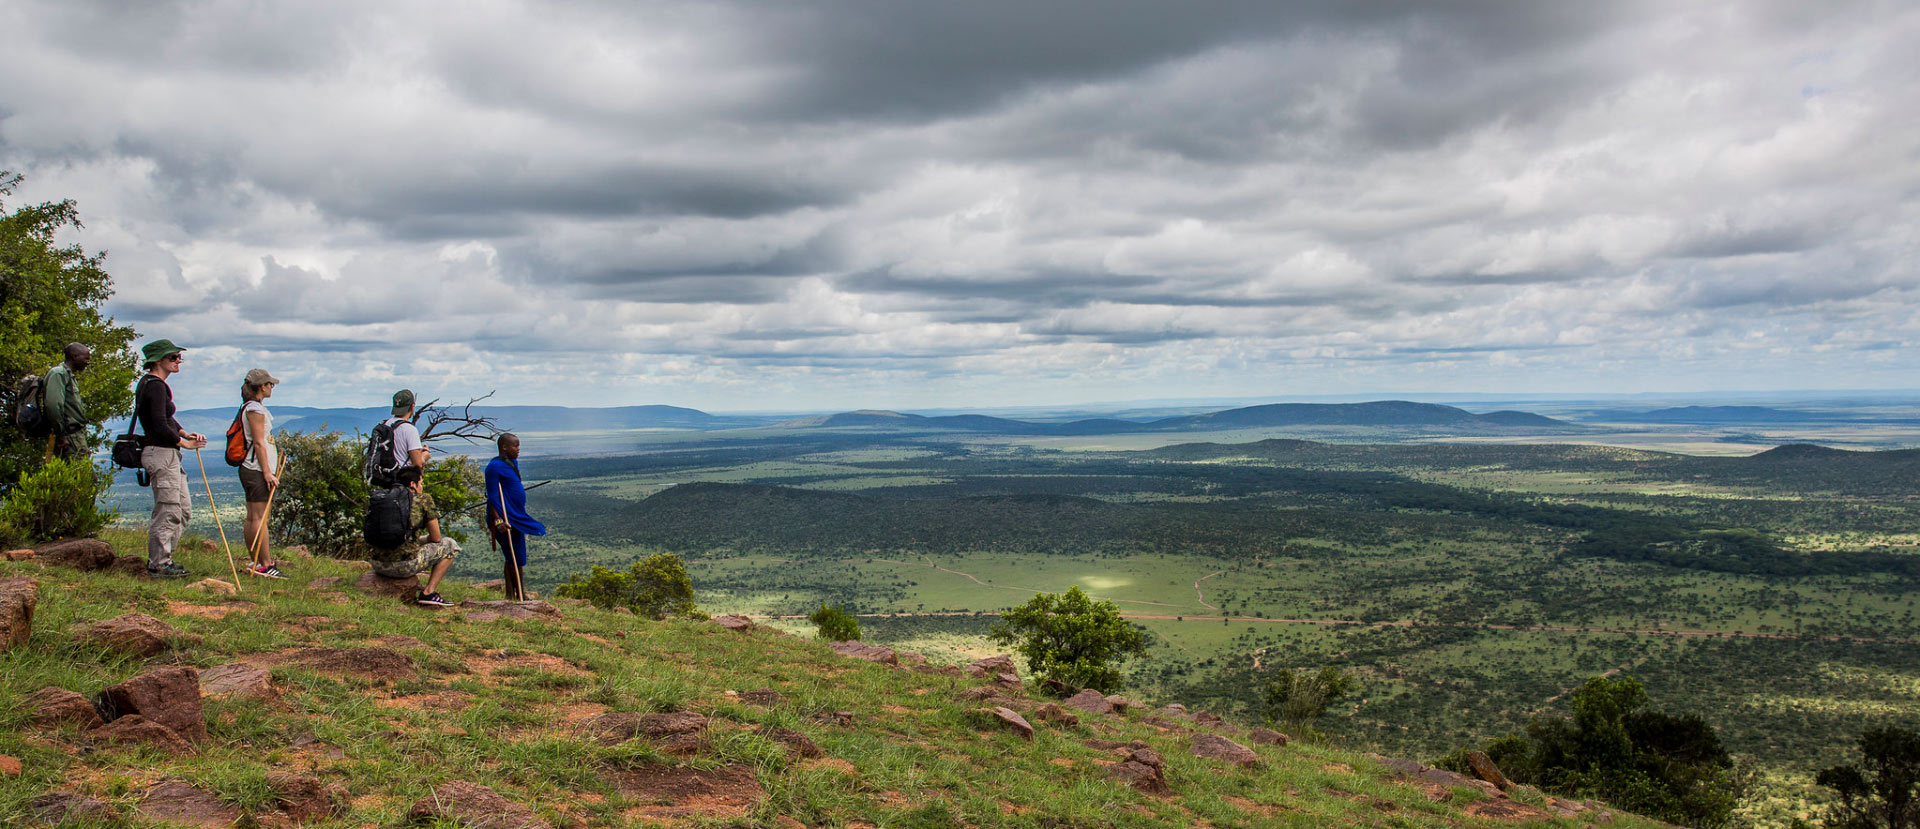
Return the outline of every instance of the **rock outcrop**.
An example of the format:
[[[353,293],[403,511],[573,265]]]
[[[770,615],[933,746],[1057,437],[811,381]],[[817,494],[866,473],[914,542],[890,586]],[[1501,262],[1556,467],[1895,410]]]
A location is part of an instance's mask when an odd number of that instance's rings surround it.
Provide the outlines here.
[[[74,634],[76,639],[112,651],[136,657],[150,657],[166,651],[180,636],[179,631],[153,617],[139,613],[129,613],[118,617],[94,623],[76,630]]]
[[[121,717],[88,732],[88,737],[97,742],[110,745],[133,744],[151,745],[163,753],[171,755],[182,755],[194,752],[193,746],[179,734],[166,726],[136,714]]]
[[[156,669],[110,687],[103,693],[103,707],[119,717],[138,715],[172,730],[190,743],[201,743],[207,738],[198,672],[194,668],[183,666],[169,666]]]
[[[543,820],[528,806],[505,798],[490,788],[470,782],[454,781],[440,786],[429,795],[413,803],[406,815],[410,823],[423,823],[438,820],[454,823],[473,829],[551,829],[550,824]]]
[[[1034,728],[1027,720],[1018,713],[1006,707],[996,707],[989,712],[997,721],[1026,740],[1032,740],[1034,735]]]
[[[1148,748],[1123,749],[1126,753],[1122,760],[1109,766],[1109,773],[1117,779],[1145,793],[1157,796],[1168,796],[1173,793],[1164,776],[1164,759],[1156,752]]]
[[[48,728],[72,725],[88,730],[98,727],[104,722],[94,704],[82,695],[62,688],[47,687],[28,695],[23,701],[23,707],[32,713],[31,723],[37,727]]]
[[[38,601],[38,582],[32,578],[19,577],[0,580],[0,653],[26,644],[31,636],[34,612]]]
[[[891,648],[854,641],[830,643],[830,649],[843,656],[889,665],[898,665],[897,653]]]
[[[1114,708],[1100,692],[1092,689],[1085,689],[1065,700],[1061,704],[1095,715],[1107,715],[1114,713]]]
[[[1250,749],[1231,740],[1217,735],[1203,733],[1193,735],[1191,742],[1191,752],[1198,757],[1219,760],[1243,767],[1252,766],[1258,763],[1258,755]]]
[[[115,555],[110,545],[98,539],[82,538],[48,542],[35,547],[33,559],[44,563],[86,571],[104,570],[115,565]]]

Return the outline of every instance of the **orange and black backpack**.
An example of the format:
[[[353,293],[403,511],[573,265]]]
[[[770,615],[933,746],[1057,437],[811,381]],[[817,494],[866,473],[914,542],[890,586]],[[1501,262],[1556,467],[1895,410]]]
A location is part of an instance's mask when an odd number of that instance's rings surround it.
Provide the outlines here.
[[[241,467],[245,462],[248,455],[248,448],[243,420],[245,412],[244,405],[236,414],[226,433],[226,447],[224,455],[227,465],[234,467]]]

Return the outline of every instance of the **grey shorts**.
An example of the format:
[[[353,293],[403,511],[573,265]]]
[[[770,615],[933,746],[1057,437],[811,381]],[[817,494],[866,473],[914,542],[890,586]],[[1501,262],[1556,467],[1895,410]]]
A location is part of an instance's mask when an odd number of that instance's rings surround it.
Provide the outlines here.
[[[240,467],[237,472],[245,495],[244,500],[248,503],[264,503],[269,500],[270,492],[263,471]]]

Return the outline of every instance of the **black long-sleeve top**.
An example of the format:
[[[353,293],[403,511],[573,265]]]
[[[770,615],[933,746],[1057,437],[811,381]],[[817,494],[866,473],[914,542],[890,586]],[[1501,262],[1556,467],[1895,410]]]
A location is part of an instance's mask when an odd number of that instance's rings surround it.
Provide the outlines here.
[[[184,428],[174,417],[176,410],[168,384],[157,376],[147,375],[138,388],[135,404],[145,446],[176,447],[180,445]]]

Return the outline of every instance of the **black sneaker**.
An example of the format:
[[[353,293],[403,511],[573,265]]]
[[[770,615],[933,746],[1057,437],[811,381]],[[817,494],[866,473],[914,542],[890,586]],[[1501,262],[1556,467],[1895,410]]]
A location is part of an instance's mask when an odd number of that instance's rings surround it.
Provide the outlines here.
[[[452,603],[442,597],[436,592],[422,594],[416,599],[416,603],[424,606],[443,607],[447,607],[452,606]]]
[[[191,574],[189,570],[170,560],[158,566],[149,563],[145,568],[149,576],[163,578],[185,577]]]
[[[257,565],[249,569],[250,574],[259,577],[274,579],[284,579],[289,578],[273,564]]]

